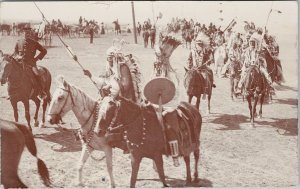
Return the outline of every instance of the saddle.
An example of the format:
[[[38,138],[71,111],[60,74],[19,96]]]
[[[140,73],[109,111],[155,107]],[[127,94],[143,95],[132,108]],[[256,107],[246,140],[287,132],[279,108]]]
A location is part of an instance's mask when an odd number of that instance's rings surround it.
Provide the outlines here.
[[[184,104],[184,102],[182,102],[176,107],[178,108],[166,110],[163,112],[163,116],[164,124],[166,128],[166,135],[167,141],[177,140],[178,142],[178,146],[180,155],[188,155],[198,145],[198,140],[196,134],[196,125],[195,118],[193,114]]]

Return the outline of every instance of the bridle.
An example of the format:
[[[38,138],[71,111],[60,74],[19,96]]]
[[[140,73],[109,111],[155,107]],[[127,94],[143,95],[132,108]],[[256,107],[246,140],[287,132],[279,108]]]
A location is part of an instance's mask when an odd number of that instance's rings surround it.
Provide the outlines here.
[[[68,88],[68,89],[63,88],[59,88],[61,89],[68,94],[65,101],[64,102],[63,106],[62,107],[58,113],[49,113],[49,115],[51,115],[58,116],[60,119],[61,121],[61,115],[64,111],[64,109],[67,103],[69,97],[71,98],[72,106],[72,107],[76,105],[75,104],[73,97],[71,93],[70,86],[68,85],[67,84]]]

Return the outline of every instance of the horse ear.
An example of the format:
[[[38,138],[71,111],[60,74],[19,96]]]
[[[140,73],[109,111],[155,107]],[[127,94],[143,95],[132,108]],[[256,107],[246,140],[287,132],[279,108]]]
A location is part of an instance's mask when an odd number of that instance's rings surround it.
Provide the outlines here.
[[[65,80],[64,81],[64,76],[62,75],[58,75],[56,78],[56,83],[57,81],[58,85],[63,84]]]
[[[184,68],[187,73],[188,71],[188,70],[185,66]]]

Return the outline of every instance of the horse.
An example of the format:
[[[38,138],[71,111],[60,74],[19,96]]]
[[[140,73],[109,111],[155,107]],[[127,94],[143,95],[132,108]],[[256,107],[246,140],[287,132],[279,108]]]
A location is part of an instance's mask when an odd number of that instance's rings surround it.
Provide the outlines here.
[[[199,110],[201,95],[201,94],[205,95],[203,97],[204,100],[206,94],[208,95],[208,99],[207,106],[208,104],[207,110],[207,114],[210,114],[210,102],[212,93],[213,81],[213,74],[201,66],[197,68],[188,69],[185,68],[186,74],[185,72],[184,85],[187,90],[188,100],[190,104],[194,95],[197,99],[196,104],[197,109]]]
[[[250,113],[250,117],[251,125],[254,126],[254,118],[256,115],[256,106],[259,100],[260,104],[260,108],[258,117],[261,118],[262,116],[262,107],[265,95],[266,86],[267,82],[265,78],[260,72],[259,68],[255,65],[251,65],[247,70],[246,73],[245,80],[243,88],[243,91],[246,91],[246,98],[248,102],[248,105]],[[252,103],[253,100],[253,105]]]
[[[224,65],[227,58],[227,54],[224,46],[222,45],[220,46],[218,46],[214,51],[214,67],[215,74],[220,78],[221,77],[220,73],[222,68]]]
[[[179,156],[183,156],[185,161],[187,174],[186,183],[187,185],[191,183],[190,162],[190,153],[194,152],[195,162],[195,170],[194,174],[196,182],[198,179],[198,165],[200,141],[199,140],[202,122],[202,118],[198,110],[187,102],[181,102],[178,106],[179,109],[187,113],[187,120],[191,121],[186,125],[184,125],[184,121],[177,113],[177,109],[172,112],[164,114],[164,118],[166,127],[166,133],[170,133],[174,135],[166,135],[166,141],[164,138],[164,134],[156,113],[155,107],[151,105],[143,105],[135,103],[122,97],[112,98],[109,95],[103,98],[102,108],[104,109],[100,113],[100,118],[107,129],[107,133],[111,133],[115,130],[120,130],[131,154],[131,161],[132,169],[130,183],[130,187],[135,187],[138,172],[141,160],[145,157],[152,159],[156,165],[159,177],[164,186],[168,186],[165,180],[162,155],[170,155],[168,151],[165,147],[166,142],[176,140],[181,141],[180,137],[182,133],[176,133],[174,128],[184,128],[188,130],[184,135],[189,135],[188,139],[182,141],[183,143],[191,140],[192,135],[193,140],[188,147],[179,142]],[[96,127],[94,131],[97,135],[100,131]],[[182,145],[187,148],[181,149]]]
[[[57,80],[58,86],[55,90],[49,107],[47,120],[52,124],[58,124],[61,120],[68,112],[72,110],[81,126],[81,130],[78,130],[78,134],[81,139],[82,145],[82,149],[80,158],[77,169],[77,181],[76,185],[82,186],[82,171],[84,164],[88,158],[94,150],[100,150],[105,153],[107,168],[110,178],[111,183],[111,187],[115,188],[115,183],[114,178],[112,173],[113,169],[112,162],[112,147],[108,143],[105,137],[101,137],[94,135],[92,131],[95,126],[97,119],[98,111],[102,111],[100,106],[98,102],[86,94],[78,88],[68,83],[62,76],[58,76]]]
[[[115,32],[115,35],[121,34],[121,29],[120,25],[117,21],[113,21],[115,22],[111,22],[113,23],[115,27],[114,26],[115,31],[114,29]]]
[[[144,30],[142,36],[144,40],[144,47],[147,48],[148,44],[148,42],[150,34],[148,30]]]
[[[237,88],[239,81],[241,77],[241,70],[240,63],[236,61],[231,61],[231,62],[228,66],[227,71],[228,69],[228,73],[230,80],[231,97],[231,98],[233,101],[235,96],[235,98],[237,97],[235,92]]]
[[[284,83],[284,79],[282,71],[282,67],[279,59],[273,58],[270,53],[267,49],[268,48],[262,48],[262,50],[260,54],[260,56],[266,60],[266,65],[265,65],[269,75],[270,75],[272,82],[275,82],[280,85],[283,81]],[[268,98],[269,98],[269,102],[272,102],[272,95],[270,91],[270,87],[268,86],[266,90]]]
[[[39,124],[38,119],[38,114],[41,100],[38,98],[39,92],[36,88],[36,81],[34,74],[31,69],[32,68],[17,62],[12,56],[6,55],[3,62],[2,62],[0,71],[1,85],[5,84],[8,80],[8,93],[10,97],[10,101],[13,108],[15,121],[18,122],[18,111],[17,104],[19,101],[23,102],[25,109],[25,116],[28,125],[31,131],[29,104],[29,99],[33,100],[36,106],[36,109],[34,117],[35,122],[34,125],[35,126],[43,127],[45,120],[45,114],[47,106],[51,99],[50,89],[51,83],[51,75],[47,68],[40,66],[38,67],[39,71],[42,75],[43,86],[47,96],[43,101],[43,110],[42,123]]]
[[[0,30],[2,33],[3,36],[4,32],[5,30],[8,36],[9,36],[12,30],[12,26],[8,24],[1,24],[0,26]]]
[[[1,184],[3,184],[5,188],[28,188],[21,180],[18,175],[18,166],[25,146],[26,146],[31,155],[35,156],[37,158],[37,162],[38,172],[44,184],[49,187],[51,183],[48,170],[45,164],[41,159],[37,157],[37,151],[35,142],[33,136],[30,131],[28,131],[27,127],[24,125],[9,121],[1,119],[0,118],[1,138]]]

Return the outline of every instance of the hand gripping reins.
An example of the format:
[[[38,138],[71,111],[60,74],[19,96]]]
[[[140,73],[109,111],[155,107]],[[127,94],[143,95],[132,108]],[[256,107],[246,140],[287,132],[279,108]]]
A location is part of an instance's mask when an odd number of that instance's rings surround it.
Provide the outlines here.
[[[82,70],[85,70],[83,66],[82,66],[78,60],[77,56],[76,55],[72,50],[71,47],[66,44],[58,34],[57,32],[54,32],[62,43],[66,49],[68,53],[76,63],[80,66]],[[40,9],[35,2],[33,2],[36,7],[41,14],[43,18],[43,20],[47,22],[50,26],[51,25],[50,23],[45,17],[43,13]],[[96,82],[89,77],[89,78],[97,89],[99,92],[100,90],[97,85]]]

